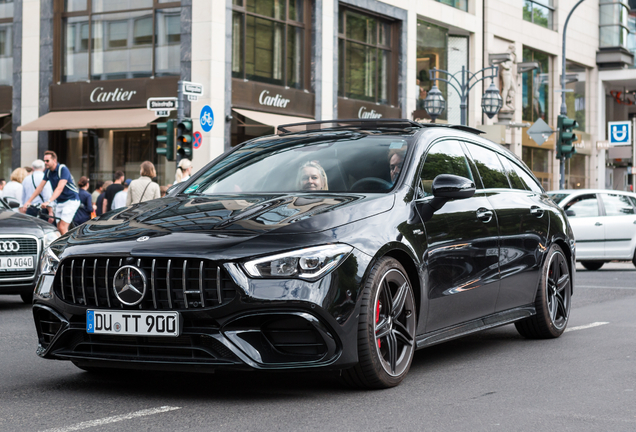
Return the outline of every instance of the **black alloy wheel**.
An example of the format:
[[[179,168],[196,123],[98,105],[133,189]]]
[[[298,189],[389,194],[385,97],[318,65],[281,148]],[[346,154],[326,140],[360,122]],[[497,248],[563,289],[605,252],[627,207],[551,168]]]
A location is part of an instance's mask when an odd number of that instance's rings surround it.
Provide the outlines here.
[[[398,261],[392,258],[386,257],[379,260],[374,266],[367,280],[362,298],[358,329],[358,343],[359,365],[344,372],[344,378],[351,385],[364,388],[388,388],[398,385],[408,372],[415,352],[416,308],[413,290],[405,271]]]
[[[568,322],[571,304],[572,282],[568,262],[561,248],[555,244],[549,250],[542,271],[540,283],[535,302],[536,315],[514,323],[521,336],[536,339],[558,338],[565,330]]]
[[[592,271],[598,270],[599,269],[604,265],[604,261],[581,261],[581,263],[585,269]]]

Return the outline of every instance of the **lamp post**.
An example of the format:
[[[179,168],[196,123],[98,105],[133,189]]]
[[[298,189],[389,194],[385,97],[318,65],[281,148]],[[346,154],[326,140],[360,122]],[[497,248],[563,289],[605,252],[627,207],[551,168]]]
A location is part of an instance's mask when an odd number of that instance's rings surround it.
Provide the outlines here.
[[[429,75],[432,82],[439,81],[446,82],[456,90],[460,96],[461,124],[467,127],[467,100],[470,90],[479,82],[490,77],[491,81],[498,75],[498,66],[492,65],[472,74],[463,65],[461,70],[453,74],[447,71],[434,68],[429,71]],[[502,99],[500,94],[493,81],[491,83],[482,98],[482,108],[485,114],[490,118],[497,114],[502,106]],[[445,100],[435,84],[424,101],[424,107],[429,116],[434,120],[442,113],[445,108]],[[445,74],[447,78],[441,78],[435,77],[437,73]],[[481,77],[477,76],[481,73]]]

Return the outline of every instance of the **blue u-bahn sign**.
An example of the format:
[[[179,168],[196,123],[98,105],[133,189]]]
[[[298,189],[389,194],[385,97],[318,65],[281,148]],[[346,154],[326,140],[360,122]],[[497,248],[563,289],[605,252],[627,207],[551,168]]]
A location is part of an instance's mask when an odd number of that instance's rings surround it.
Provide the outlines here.
[[[631,133],[631,121],[619,121],[615,122],[608,122],[608,139],[610,146],[631,145],[632,140]]]

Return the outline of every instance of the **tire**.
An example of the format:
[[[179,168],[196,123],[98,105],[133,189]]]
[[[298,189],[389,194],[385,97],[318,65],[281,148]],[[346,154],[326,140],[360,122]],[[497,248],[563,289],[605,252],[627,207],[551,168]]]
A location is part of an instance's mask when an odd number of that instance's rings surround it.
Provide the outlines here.
[[[33,291],[27,291],[29,292],[24,292],[20,293],[20,296],[22,300],[25,304],[32,304],[33,300]]]
[[[571,304],[571,275],[567,259],[560,247],[556,244],[551,246],[542,269],[541,277],[535,301],[536,314],[515,323],[516,328],[522,336],[532,339],[542,339],[557,338],[564,332],[568,322]]]
[[[602,261],[581,261],[582,266],[588,270],[593,271],[600,269],[604,264],[604,262]]]
[[[633,265],[636,267],[636,252],[635,250],[634,256],[632,260]]]
[[[397,386],[408,373],[415,351],[416,307],[412,286],[404,269],[398,261],[389,257],[384,257],[374,265],[365,284],[361,300],[361,306],[358,325],[358,365],[343,372],[343,378],[349,385],[360,388],[382,389]]]

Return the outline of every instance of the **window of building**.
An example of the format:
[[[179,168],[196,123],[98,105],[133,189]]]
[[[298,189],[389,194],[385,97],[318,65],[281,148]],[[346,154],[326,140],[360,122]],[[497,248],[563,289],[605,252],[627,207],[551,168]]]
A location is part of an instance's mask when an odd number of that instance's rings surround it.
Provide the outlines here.
[[[464,11],[468,11],[468,0],[435,0],[437,1],[444,4],[451,6]]]
[[[308,0],[233,0],[232,41],[232,77],[301,89],[309,89],[311,40],[310,26],[311,18],[311,8]]]
[[[0,85],[7,85],[11,86],[13,82],[13,63],[12,52],[13,40],[12,36],[13,20],[13,0],[0,0]]]
[[[341,7],[339,14],[339,67],[338,96],[384,104],[396,104],[397,82],[397,68],[391,66],[397,64],[393,57],[397,52],[392,22],[378,16],[363,13]]]
[[[549,89],[550,73],[550,56],[547,54],[523,47],[523,62],[537,61],[541,67],[537,70],[533,70],[522,74],[523,107],[522,120],[527,121],[534,122],[540,118],[549,123],[549,117],[550,95]]]
[[[579,125],[577,129],[582,131],[586,131],[586,68],[570,62],[566,62],[566,88],[572,91],[565,93],[566,97],[567,116],[576,120]]]
[[[542,149],[524,146],[522,150],[522,160],[531,170],[540,182],[542,187],[546,190],[551,190],[550,184],[551,180],[550,151],[546,149]]]
[[[565,189],[581,189],[586,188],[586,156],[582,154],[576,154],[565,161]]]
[[[628,22],[630,9],[627,0],[600,0],[599,11],[599,45],[601,48],[610,47],[620,47],[627,48],[628,44],[629,26]]]
[[[448,46],[449,40],[448,29],[427,22],[422,20],[418,20],[417,25],[417,72],[416,76],[418,89],[417,100],[417,110],[424,110],[424,100],[434,83],[430,80],[429,70],[434,68],[448,70]],[[445,82],[439,81],[436,84],[442,93],[445,100],[448,101],[447,86]],[[438,119],[443,120],[447,119],[448,110],[444,110]]]
[[[552,4],[554,0],[524,0],[523,15],[523,19],[549,29],[553,29],[553,13],[554,9]]]
[[[64,10],[60,15],[61,64],[60,81],[65,82],[87,81],[174,75],[180,75],[180,1],[150,0],[64,0]]]

